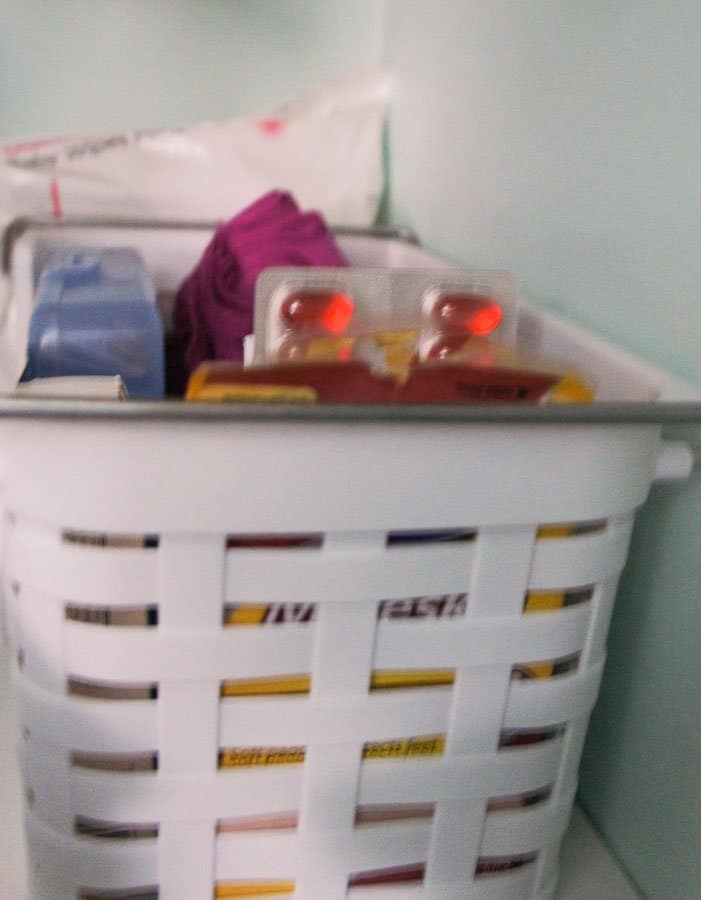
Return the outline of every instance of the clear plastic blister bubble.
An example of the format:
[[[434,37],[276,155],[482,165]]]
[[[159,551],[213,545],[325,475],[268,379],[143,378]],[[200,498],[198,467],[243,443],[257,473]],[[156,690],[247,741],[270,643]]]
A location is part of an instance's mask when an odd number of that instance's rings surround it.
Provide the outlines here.
[[[506,344],[515,343],[518,315],[518,289],[514,277],[507,273],[463,270],[416,270],[275,268],[262,273],[257,285],[255,312],[255,359],[256,363],[317,359],[340,361],[362,358],[374,365],[382,361],[397,359],[410,355],[421,359],[435,357],[441,341],[464,341],[472,337],[489,337]]]

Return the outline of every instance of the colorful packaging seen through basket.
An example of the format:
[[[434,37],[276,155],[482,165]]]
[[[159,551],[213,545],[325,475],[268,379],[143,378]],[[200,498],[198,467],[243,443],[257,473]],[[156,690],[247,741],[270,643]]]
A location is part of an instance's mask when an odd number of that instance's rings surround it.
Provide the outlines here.
[[[385,600],[378,603],[378,620],[390,623],[464,619],[468,606],[468,597],[465,593]],[[234,604],[224,607],[223,624],[229,627],[305,627],[316,621],[317,607],[315,603],[275,603],[271,604]],[[368,691],[448,688],[455,683],[455,670],[450,668],[407,668],[403,669],[373,669],[369,679]],[[221,697],[226,698],[255,697],[310,694],[312,679],[310,672],[267,677],[226,680],[221,683]],[[220,768],[240,768],[297,764],[305,762],[306,750],[303,746],[231,747],[221,749],[218,759]],[[364,760],[415,758],[442,755],[445,747],[445,735],[433,734],[366,742],[361,753]],[[70,605],[66,605],[66,619],[88,625],[146,627],[157,624],[157,610],[152,607],[114,609]],[[71,678],[67,686],[70,694],[104,700],[152,700],[158,697],[158,684],[105,684]],[[563,659],[519,662],[513,666],[512,678],[517,680],[546,678],[571,672],[577,668],[578,656],[573,655]],[[542,613],[556,610],[588,598],[591,592],[584,589],[564,592],[530,592],[524,601],[524,613]],[[71,764],[81,767],[125,771],[157,768],[157,759],[146,753],[144,759],[104,758],[98,754],[75,754]],[[499,740],[502,747],[526,745],[557,737],[559,729],[503,731]]]
[[[353,873],[348,880],[348,888],[380,888],[385,886],[389,888],[414,887],[423,883],[426,871],[425,862]],[[268,897],[293,894],[295,889],[295,880],[265,880],[261,879],[253,881],[221,881],[216,884],[215,895],[216,900],[227,898],[246,898],[246,900],[261,900]],[[478,857],[475,866],[475,876],[487,877],[512,871],[533,863],[537,858],[537,853],[527,853],[519,855],[496,857]]]
[[[378,604],[378,621],[420,623],[421,621],[464,619],[468,605],[468,594],[462,593],[384,600]],[[228,627],[310,626],[316,621],[317,605],[313,603],[294,603],[230,604],[223,607],[223,626]],[[100,607],[69,604],[65,608],[65,616],[68,621],[91,625],[118,627],[155,627],[158,623],[157,607]],[[311,675],[307,673],[292,674],[222,681],[221,697],[242,697],[308,694],[311,688]],[[374,669],[370,674],[369,691],[398,689],[447,687],[454,683],[455,671],[449,668],[405,668],[401,669]],[[156,684],[105,684],[71,678],[67,686],[71,694],[106,699],[156,699],[158,691]],[[556,610],[588,600],[592,592],[586,588],[563,592],[529,592],[524,603],[524,613],[538,613]],[[569,672],[576,667],[577,655],[564,659],[517,663],[513,668],[513,677],[519,679],[541,678]]]

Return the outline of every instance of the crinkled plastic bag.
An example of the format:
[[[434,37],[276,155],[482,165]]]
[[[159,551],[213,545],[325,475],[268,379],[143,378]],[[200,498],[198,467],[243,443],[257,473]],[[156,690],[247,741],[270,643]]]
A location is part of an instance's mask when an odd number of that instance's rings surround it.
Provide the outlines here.
[[[77,138],[57,138],[0,145],[0,225],[20,215],[120,217],[144,219],[202,221],[227,219],[273,188],[290,190],[302,208],[319,210],[330,224],[366,226],[374,222],[382,189],[382,131],[391,82],[385,70],[375,69],[343,78],[270,115],[203,123],[179,130],[145,131]]]

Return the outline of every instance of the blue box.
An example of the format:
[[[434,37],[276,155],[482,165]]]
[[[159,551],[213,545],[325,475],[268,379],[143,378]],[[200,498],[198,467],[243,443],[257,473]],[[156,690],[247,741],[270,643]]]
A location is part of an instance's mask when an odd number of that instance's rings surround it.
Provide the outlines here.
[[[28,365],[23,379],[77,375],[121,375],[131,397],[152,398],[162,397],[164,392],[164,346],[163,327],[155,300],[155,289],[141,257],[135,250],[127,248],[82,248],[54,253],[40,275],[29,332]]]

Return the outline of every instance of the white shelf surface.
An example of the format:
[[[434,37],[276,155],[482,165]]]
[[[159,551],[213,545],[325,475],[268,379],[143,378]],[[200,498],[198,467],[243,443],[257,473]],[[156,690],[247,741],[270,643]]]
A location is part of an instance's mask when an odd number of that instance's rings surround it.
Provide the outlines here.
[[[15,754],[17,738],[14,704],[10,688],[8,650],[0,635],[0,812],[0,899],[5,900],[28,900],[25,885],[25,852],[21,813],[20,779]],[[583,812],[576,808],[563,848],[560,886],[556,900],[640,900],[638,894],[615,861]]]

